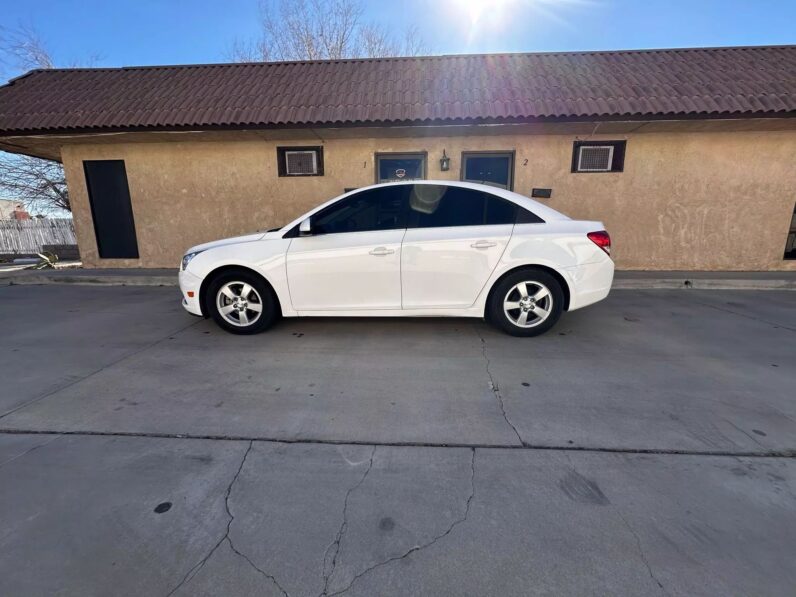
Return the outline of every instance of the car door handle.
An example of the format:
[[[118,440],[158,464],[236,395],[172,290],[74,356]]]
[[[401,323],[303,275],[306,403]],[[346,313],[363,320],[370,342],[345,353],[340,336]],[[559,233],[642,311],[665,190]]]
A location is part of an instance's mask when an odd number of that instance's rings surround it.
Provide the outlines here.
[[[473,248],[480,249],[484,249],[496,246],[497,243],[489,241],[481,240],[480,240],[470,245]]]
[[[377,247],[369,252],[370,255],[378,256],[382,256],[389,255],[395,253],[394,249],[389,249],[385,247]]]

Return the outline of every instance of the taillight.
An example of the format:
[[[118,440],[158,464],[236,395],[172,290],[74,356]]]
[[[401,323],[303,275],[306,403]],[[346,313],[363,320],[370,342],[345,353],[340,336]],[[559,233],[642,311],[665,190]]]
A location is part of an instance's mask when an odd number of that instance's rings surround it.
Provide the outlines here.
[[[590,232],[587,235],[588,238],[603,250],[610,256],[611,246],[611,240],[609,235],[607,231],[603,230],[602,231]]]

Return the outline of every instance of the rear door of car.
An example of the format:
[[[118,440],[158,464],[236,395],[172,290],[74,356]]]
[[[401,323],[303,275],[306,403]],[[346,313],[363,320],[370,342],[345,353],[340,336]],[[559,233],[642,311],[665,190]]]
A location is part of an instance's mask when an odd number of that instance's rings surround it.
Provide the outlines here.
[[[413,185],[409,196],[408,225],[401,251],[402,308],[406,310],[432,308],[465,308],[472,305],[497,265],[511,237],[516,215],[517,205],[483,190],[447,185],[419,184]]]

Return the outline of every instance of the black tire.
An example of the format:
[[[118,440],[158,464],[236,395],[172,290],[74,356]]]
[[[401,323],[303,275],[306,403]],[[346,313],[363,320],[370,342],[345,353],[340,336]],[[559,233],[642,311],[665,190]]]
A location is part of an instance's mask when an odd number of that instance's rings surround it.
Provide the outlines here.
[[[210,280],[205,297],[205,313],[209,314],[220,327],[230,333],[244,335],[259,333],[272,326],[280,314],[278,300],[269,284],[256,274],[245,270],[228,270],[217,275]],[[233,299],[224,294],[222,299],[219,295],[223,287],[234,292],[242,293],[245,288],[243,284],[248,284],[254,292],[248,291],[245,303],[238,296],[238,303],[232,303]],[[230,321],[221,312],[219,306],[219,300],[230,303],[223,306],[227,307],[237,305],[228,316]],[[241,312],[241,307],[247,321],[251,319],[251,323],[240,323]],[[247,307],[251,304],[262,308],[259,312]],[[231,323],[230,319],[239,323]]]
[[[531,268],[515,272],[505,277],[495,286],[490,296],[486,311],[488,321],[510,335],[524,337],[538,336],[545,333],[555,325],[563,312],[564,294],[560,284],[556,278],[545,271]],[[543,287],[550,291],[537,303],[530,301],[528,297],[533,298]],[[523,297],[516,287],[524,282],[533,286],[526,286],[527,297]],[[504,309],[504,303],[508,297],[510,304],[518,303],[520,306],[507,312]],[[529,327],[522,327],[518,322],[522,321],[523,310],[525,311],[526,323]],[[548,312],[546,316],[534,315],[534,313]],[[537,319],[542,319],[537,323],[532,323]]]

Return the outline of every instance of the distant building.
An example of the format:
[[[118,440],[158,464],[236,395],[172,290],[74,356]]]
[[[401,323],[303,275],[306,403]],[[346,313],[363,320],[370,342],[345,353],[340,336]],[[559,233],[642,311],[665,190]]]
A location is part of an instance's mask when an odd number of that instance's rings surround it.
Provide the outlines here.
[[[31,219],[30,214],[25,210],[24,206],[20,201],[16,200],[0,199],[0,220],[6,220],[11,219],[24,220]]]

